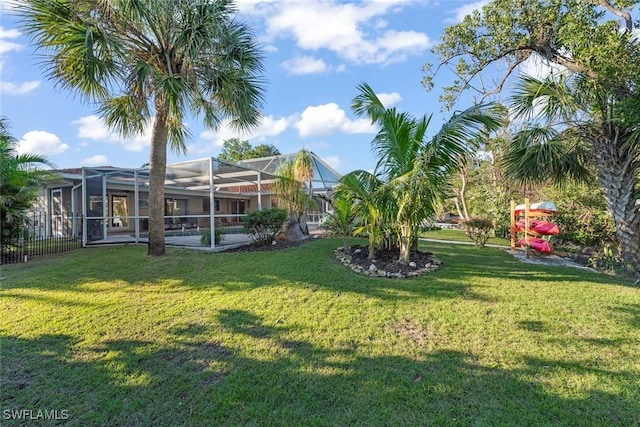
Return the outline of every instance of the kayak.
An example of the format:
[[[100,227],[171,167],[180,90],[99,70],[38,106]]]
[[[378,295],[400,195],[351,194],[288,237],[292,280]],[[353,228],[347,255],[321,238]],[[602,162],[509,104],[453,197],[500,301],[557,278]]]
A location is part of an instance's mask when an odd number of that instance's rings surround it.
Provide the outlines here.
[[[557,225],[552,222],[543,220],[530,220],[530,230],[538,234],[543,235],[557,235],[560,233]],[[525,231],[525,220],[519,220],[515,225],[515,231],[520,232]]]
[[[551,254],[552,250],[550,243],[547,240],[531,237],[529,239],[529,247],[534,250],[538,252],[546,254]],[[527,245],[524,237],[518,240],[518,243],[522,246]]]

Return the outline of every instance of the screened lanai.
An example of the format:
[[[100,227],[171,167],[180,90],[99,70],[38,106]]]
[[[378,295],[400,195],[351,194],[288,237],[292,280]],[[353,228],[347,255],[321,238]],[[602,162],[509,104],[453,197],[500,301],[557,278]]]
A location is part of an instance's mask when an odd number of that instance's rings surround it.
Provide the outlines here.
[[[167,237],[178,236],[199,236],[202,230],[218,226],[223,227],[230,233],[239,230],[243,215],[250,211],[271,207],[271,195],[268,189],[275,176],[271,173],[252,169],[246,166],[227,163],[212,157],[167,165],[165,185],[165,232]],[[83,244],[100,241],[132,241],[136,243],[146,241],[148,226],[148,202],[149,168],[131,169],[110,167],[84,168],[82,170],[82,182],[72,188],[81,190],[82,234]],[[211,248],[215,247],[215,239],[211,239]]]
[[[200,237],[216,227],[225,234],[225,243],[236,240],[241,232],[243,217],[249,212],[277,206],[277,200],[271,189],[279,164],[293,159],[294,155],[286,155],[243,161],[235,165],[212,157],[166,165],[164,220],[166,244],[201,247]],[[149,168],[85,167],[55,171],[58,178],[43,183],[35,209],[38,235],[81,238],[84,245],[106,243],[143,243],[147,241]],[[312,186],[317,202],[316,212],[310,212],[306,222],[311,225],[319,222],[329,206],[321,194],[330,195],[331,190],[338,182],[340,175],[314,154],[314,176]],[[210,246],[215,247],[214,238]]]

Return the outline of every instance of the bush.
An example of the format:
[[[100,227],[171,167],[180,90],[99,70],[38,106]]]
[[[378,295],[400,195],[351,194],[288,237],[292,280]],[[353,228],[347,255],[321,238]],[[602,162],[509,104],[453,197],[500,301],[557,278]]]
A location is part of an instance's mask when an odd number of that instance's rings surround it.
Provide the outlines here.
[[[200,241],[203,246],[211,246],[211,229],[204,229],[201,236]],[[215,245],[219,245],[222,239],[222,230],[220,224],[216,224],[214,229],[215,239]]]
[[[276,208],[271,209],[251,212],[244,218],[243,225],[245,233],[249,235],[256,244],[270,244],[281,230],[288,217],[287,210]]]
[[[471,218],[462,222],[465,232],[465,234],[469,237],[475,242],[476,246],[484,247],[487,241],[491,237],[491,233],[493,229],[493,224],[490,219],[475,217],[477,218]]]

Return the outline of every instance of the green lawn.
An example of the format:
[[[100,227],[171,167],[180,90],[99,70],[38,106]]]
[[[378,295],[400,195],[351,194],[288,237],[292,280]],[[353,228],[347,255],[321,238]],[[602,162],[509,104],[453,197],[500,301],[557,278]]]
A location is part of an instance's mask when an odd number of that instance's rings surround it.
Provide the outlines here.
[[[439,230],[428,231],[421,233],[420,237],[431,239],[450,241],[466,242],[472,244],[473,242],[465,233],[463,230],[455,229],[443,229]],[[487,244],[501,245],[506,246],[510,246],[510,240],[497,237],[491,237],[487,242]]]
[[[146,248],[130,246],[86,249],[2,268],[1,336],[1,426],[38,424],[6,420],[9,410],[65,410],[69,418],[59,425],[81,426],[356,425],[360,426],[471,425],[540,425],[631,426],[640,423],[640,288],[608,276],[578,269],[521,264],[504,250],[432,243],[423,246],[445,261],[439,270],[417,279],[387,279],[358,277],[334,260],[332,250],[342,244],[340,239],[321,239],[296,248],[266,253],[210,253],[173,249],[163,258],[147,258]]]

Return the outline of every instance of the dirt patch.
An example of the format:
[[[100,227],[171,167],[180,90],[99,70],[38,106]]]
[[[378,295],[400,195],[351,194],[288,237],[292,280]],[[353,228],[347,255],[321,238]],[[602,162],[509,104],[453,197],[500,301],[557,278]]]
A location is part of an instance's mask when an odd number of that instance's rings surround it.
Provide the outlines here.
[[[297,247],[314,240],[318,237],[312,236],[305,239],[297,241],[290,241],[283,239],[274,240],[275,244],[269,244],[259,245],[252,243],[247,245],[229,249],[224,250],[225,253],[235,253],[240,252],[244,253],[249,252],[261,252],[276,251],[284,249],[293,247]]]

